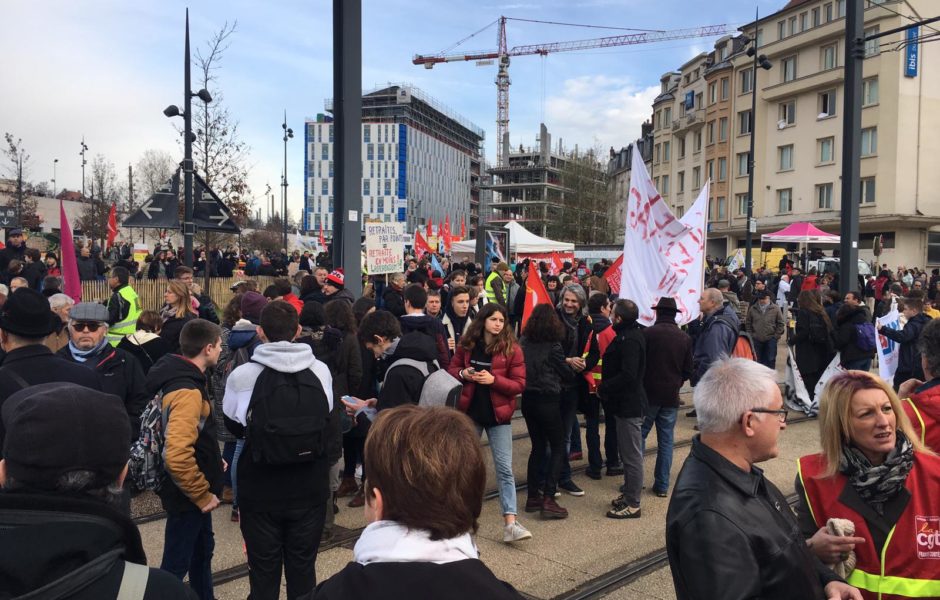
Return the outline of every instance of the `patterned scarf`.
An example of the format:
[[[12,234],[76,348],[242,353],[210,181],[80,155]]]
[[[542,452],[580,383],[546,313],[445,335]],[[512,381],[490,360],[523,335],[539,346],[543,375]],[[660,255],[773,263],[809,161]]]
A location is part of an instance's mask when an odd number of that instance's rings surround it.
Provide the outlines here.
[[[872,507],[880,515],[884,515],[884,504],[896,496],[904,485],[907,477],[913,465],[913,445],[901,430],[896,430],[896,445],[881,465],[873,466],[866,456],[857,448],[843,444],[842,458],[839,469],[846,476],[861,498]]]

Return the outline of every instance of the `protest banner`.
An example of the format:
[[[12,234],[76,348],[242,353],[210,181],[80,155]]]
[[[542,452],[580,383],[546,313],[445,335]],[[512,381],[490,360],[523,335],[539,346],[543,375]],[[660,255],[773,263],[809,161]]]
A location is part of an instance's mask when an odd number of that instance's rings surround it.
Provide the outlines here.
[[[400,273],[404,271],[404,254],[405,238],[404,223],[365,222],[366,264],[367,270],[370,275]]]

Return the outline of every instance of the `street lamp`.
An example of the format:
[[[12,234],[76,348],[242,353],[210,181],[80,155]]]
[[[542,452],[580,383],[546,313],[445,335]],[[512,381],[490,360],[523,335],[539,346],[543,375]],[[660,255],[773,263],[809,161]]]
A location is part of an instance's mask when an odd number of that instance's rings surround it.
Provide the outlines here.
[[[184,261],[186,266],[192,267],[194,262],[193,251],[193,239],[195,232],[195,227],[193,221],[193,199],[192,180],[194,169],[192,157],[192,145],[195,140],[195,136],[192,131],[192,97],[197,97],[207,104],[213,99],[207,90],[202,89],[195,93],[191,92],[190,55],[189,22],[187,8],[185,28],[184,67],[184,107],[182,111],[175,105],[171,105],[164,109],[163,114],[169,118],[182,116],[184,120],[184,159],[182,165],[184,176],[184,221],[183,225],[184,243]]]
[[[82,171],[82,202],[86,202],[85,177],[85,167],[87,163],[85,156],[86,151],[89,149],[84,140],[84,135],[81,141],[81,148],[80,155],[82,159],[81,163]],[[92,232],[93,234],[94,211],[94,202],[92,201],[91,209],[92,217]],[[84,236],[88,234],[83,231]]]
[[[746,206],[745,261],[745,271],[749,277],[752,273],[752,257],[753,233],[757,230],[753,218],[753,209],[755,150],[757,82],[758,67],[768,71],[772,66],[766,55],[757,53],[756,33],[754,38],[747,41],[750,45],[745,53],[753,59],[751,80],[752,88],[752,98],[750,120],[750,149],[748,157],[748,194]]]
[[[57,194],[56,193],[56,169],[59,158],[54,159],[53,167],[52,190],[53,198],[55,198]]]
[[[287,203],[287,190],[288,186],[287,173],[287,140],[294,138],[292,129],[287,127],[286,116],[286,109],[284,115],[284,121],[282,124],[284,148],[284,169],[282,182],[283,194],[283,211],[282,215],[283,235],[283,247],[286,253],[288,246]]]

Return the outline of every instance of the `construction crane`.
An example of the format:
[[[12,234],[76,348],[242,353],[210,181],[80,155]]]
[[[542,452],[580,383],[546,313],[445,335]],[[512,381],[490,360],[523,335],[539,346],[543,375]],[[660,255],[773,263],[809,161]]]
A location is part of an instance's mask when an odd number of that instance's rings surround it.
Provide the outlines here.
[[[472,61],[498,61],[498,71],[495,81],[497,89],[497,165],[503,165],[504,147],[508,145],[509,105],[509,87],[511,83],[508,70],[510,57],[530,55],[544,56],[553,53],[633,45],[674,40],[719,36],[735,32],[734,26],[724,24],[674,30],[630,30],[637,33],[590,39],[527,45],[508,48],[506,33],[506,21],[510,20],[561,25],[571,25],[575,24],[512,18],[501,16],[498,20],[451,46],[448,50],[434,55],[416,55],[412,63],[430,69],[440,63]],[[459,54],[447,54],[452,49],[485,30],[498,22],[498,50]],[[626,29],[617,27],[583,26],[607,29]]]

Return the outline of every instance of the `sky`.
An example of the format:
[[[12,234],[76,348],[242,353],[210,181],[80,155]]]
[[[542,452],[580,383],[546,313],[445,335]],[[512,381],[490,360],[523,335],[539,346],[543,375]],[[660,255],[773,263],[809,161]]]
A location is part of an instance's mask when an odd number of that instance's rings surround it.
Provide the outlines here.
[[[192,50],[202,47],[226,23],[238,22],[210,93],[228,107],[250,149],[250,182],[255,202],[265,216],[264,190],[268,184],[277,192],[283,167],[282,123],[285,112],[296,137],[288,143],[289,210],[293,218],[303,205],[303,121],[324,112],[324,100],[332,96],[332,2],[321,0],[206,0],[189,4],[176,0],[132,2],[113,0],[5,0],[3,10],[5,25],[0,47],[3,64],[0,97],[0,130],[21,139],[30,157],[30,180],[51,182],[56,157],[56,188],[81,189],[80,143],[84,135],[89,158],[101,154],[115,165],[121,182],[146,149],[159,149],[183,158],[175,123],[161,113],[168,104],[182,105],[184,17],[189,6]],[[606,27],[599,29],[514,21],[507,23],[508,46],[603,37],[625,33],[608,27],[666,30],[718,24],[740,25],[751,21],[756,7],[764,16],[782,8],[787,0],[655,0],[413,0],[362,0],[363,90],[368,91],[389,83],[409,82],[485,130],[484,152],[491,161],[495,157],[496,67],[456,61],[427,70],[411,63],[415,54],[436,54],[497,20],[501,16]],[[510,67],[510,137],[513,147],[535,145],[539,122],[544,119],[555,145],[560,138],[566,147],[621,148],[638,136],[641,122],[649,118],[661,75],[711,47],[715,37],[606,49],[513,58]],[[494,24],[452,51],[459,52],[497,49],[497,28]]]

